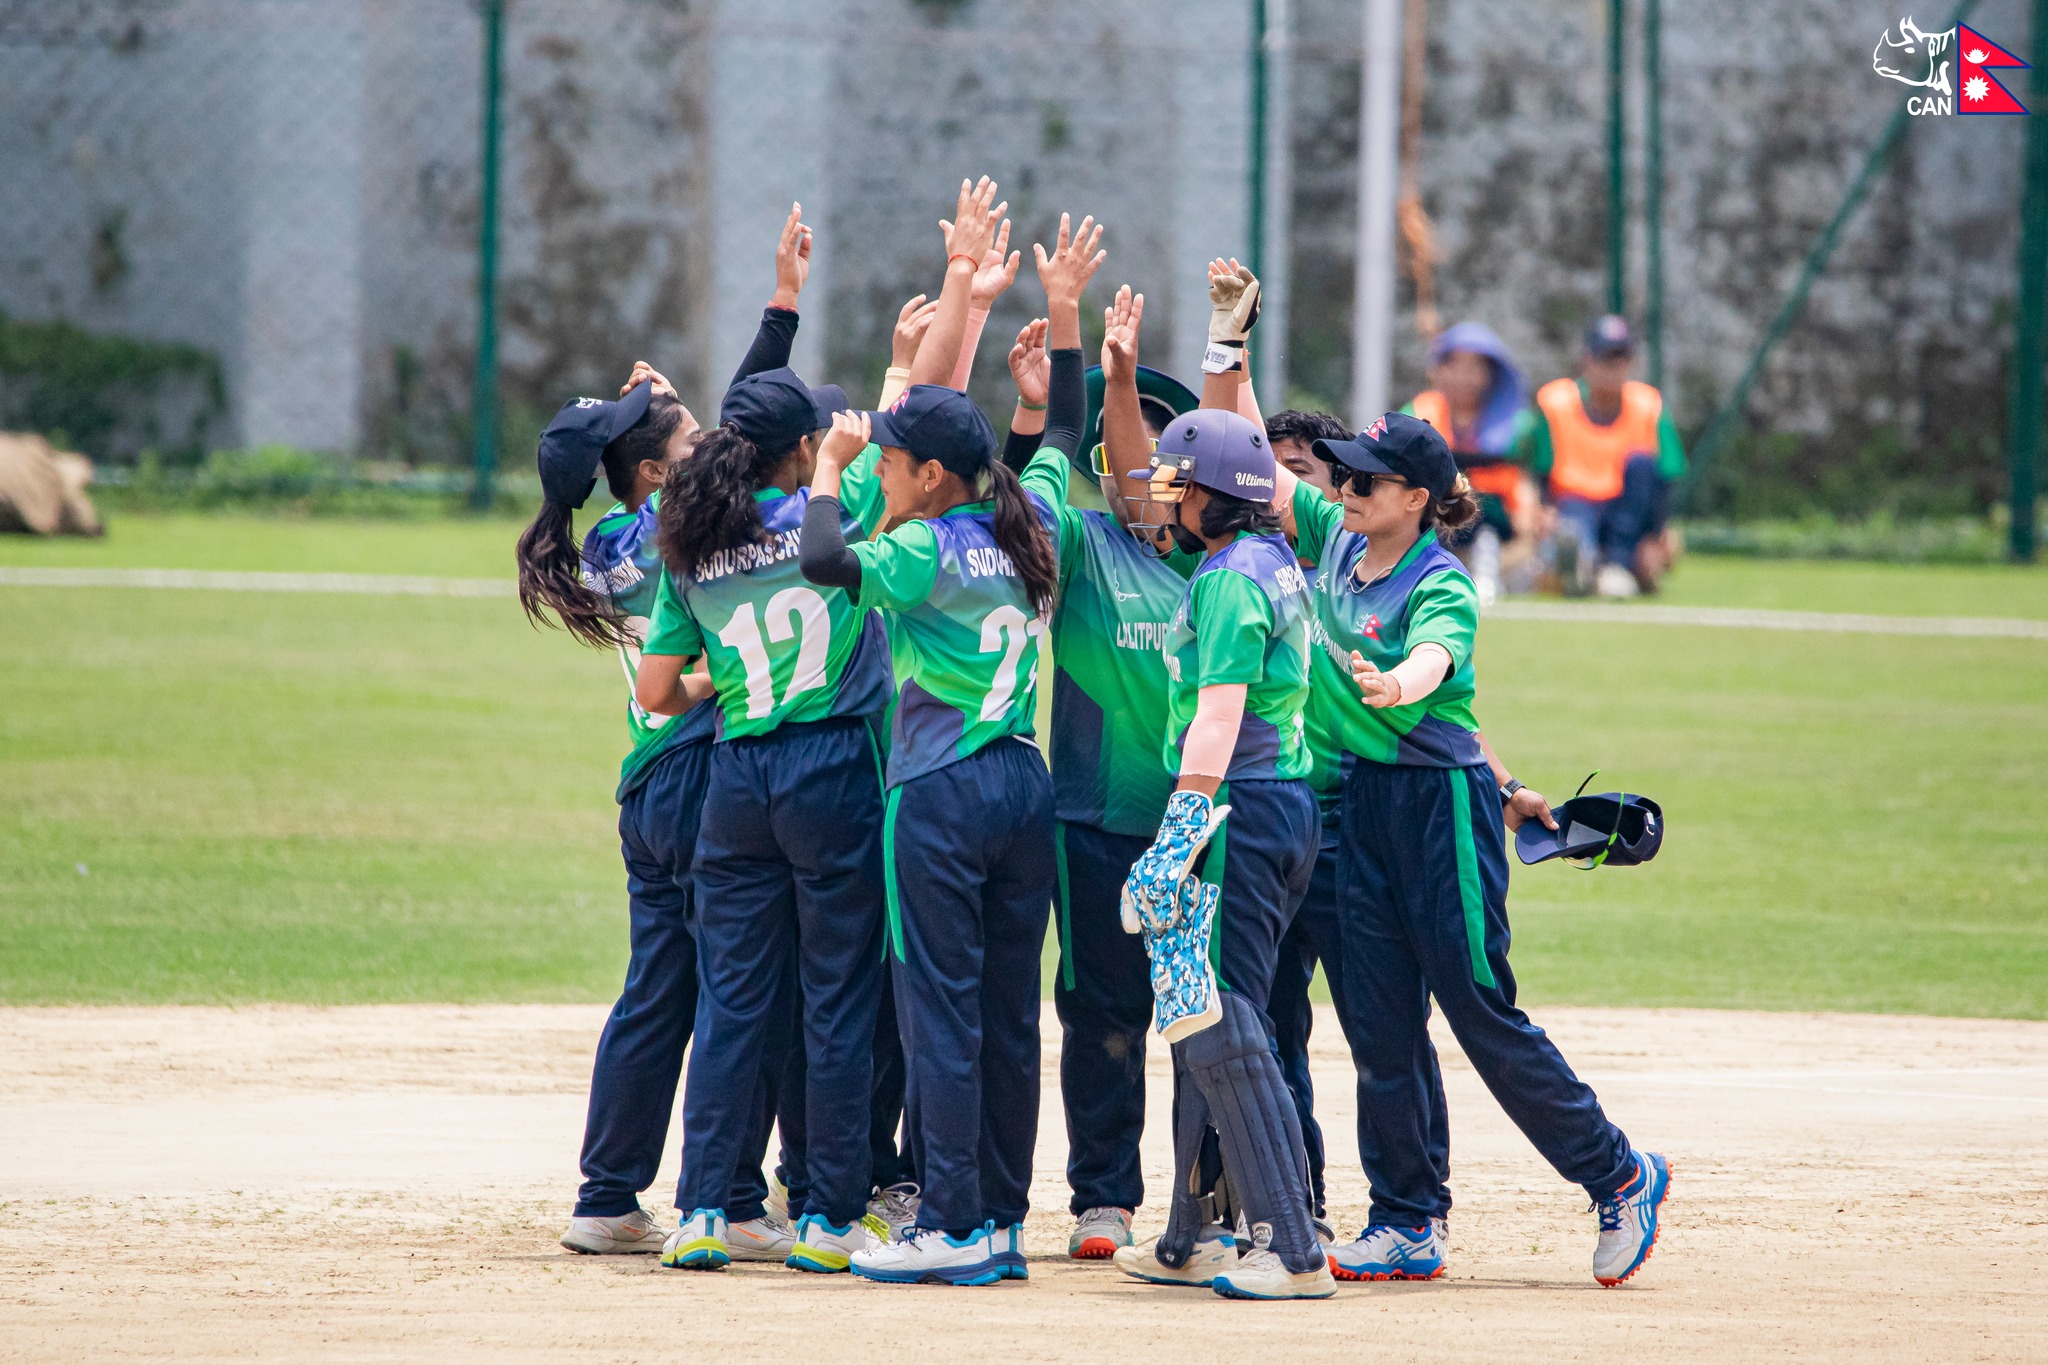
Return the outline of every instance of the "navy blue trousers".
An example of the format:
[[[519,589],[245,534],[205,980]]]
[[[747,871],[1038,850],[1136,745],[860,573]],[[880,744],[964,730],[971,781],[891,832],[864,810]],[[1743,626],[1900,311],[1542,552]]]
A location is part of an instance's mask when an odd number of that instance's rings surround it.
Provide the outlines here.
[[[920,1225],[962,1235],[992,1219],[1000,1227],[1024,1221],[1038,1121],[1040,961],[1056,879],[1052,788],[1044,760],[1035,746],[1003,738],[948,766],[895,786],[889,797],[890,939],[907,1084],[907,1118],[922,1189]]]
[[[880,961],[883,802],[879,753],[866,722],[852,719],[782,726],[772,733],[715,744],[697,852],[700,1000],[685,1103],[684,1209],[722,1207],[756,1119],[746,1102],[751,1080],[774,1061],[775,1038],[801,999],[801,1044],[805,1053],[806,1210],[843,1225],[863,1215],[869,1190],[867,1142],[870,1074]],[[756,1213],[727,1207],[727,1217],[738,1221]]]
[[[1643,539],[1662,533],[1668,520],[1669,484],[1660,474],[1655,456],[1635,455],[1626,460],[1622,490],[1615,498],[1599,501],[1563,493],[1554,498],[1557,514],[1578,528],[1583,545],[1598,546],[1602,562],[1632,566],[1636,548]]]
[[[1359,1146],[1372,1197],[1369,1221],[1410,1227],[1448,1214],[1447,1159],[1438,1160],[1436,1143],[1448,1150],[1448,1122],[1439,1117],[1441,1082],[1427,1030],[1432,995],[1474,1068],[1511,1119],[1561,1174],[1603,1200],[1632,1175],[1633,1160],[1626,1136],[1606,1118],[1593,1091],[1577,1078],[1549,1038],[1516,1007],[1505,903],[1509,879],[1501,807],[1491,771],[1484,765],[1449,769],[1358,761],[1345,785],[1339,880],[1345,998],[1358,1024],[1346,1030],[1358,1074]]]
[[[1280,945],[1267,1010],[1284,1081],[1293,1096],[1304,1141],[1313,1206],[1318,1219],[1326,1213],[1325,1146],[1322,1131],[1314,1116],[1314,1092],[1308,1049],[1313,1027],[1313,1008],[1309,990],[1320,960],[1334,1000],[1340,999],[1342,972],[1336,925],[1336,875],[1338,832],[1333,820],[1321,824],[1318,852],[1306,893]]]
[[[629,898],[631,956],[622,992],[601,1034],[595,1059],[580,1166],[584,1177],[575,1209],[576,1216],[620,1216],[637,1207],[639,1193],[652,1184],[662,1156],[686,1047],[691,1037],[699,997],[691,870],[705,790],[710,745],[693,742],[666,753],[621,804],[619,826]],[[767,1117],[756,1111],[751,1149],[757,1154],[753,1169],[742,1168],[734,1177],[734,1197],[758,1202],[765,1189],[757,1166],[767,1133]],[[749,1092],[757,1107],[763,1097]]]
[[[1074,1214],[1096,1207],[1138,1208],[1144,1198],[1139,1149],[1145,1118],[1145,1054],[1153,1008],[1148,959],[1141,936],[1125,933],[1120,922],[1119,894],[1133,864],[1150,847],[1152,837],[1115,834],[1087,825],[1060,823],[1057,830],[1060,963],[1052,994],[1062,1027],[1061,1086],[1069,1144],[1067,1171]]]

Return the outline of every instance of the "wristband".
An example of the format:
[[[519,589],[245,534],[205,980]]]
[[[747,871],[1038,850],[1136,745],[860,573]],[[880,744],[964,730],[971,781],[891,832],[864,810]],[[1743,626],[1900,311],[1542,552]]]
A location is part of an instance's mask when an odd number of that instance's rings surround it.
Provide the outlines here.
[[[910,371],[907,367],[891,366],[885,370],[885,379],[899,379],[907,381],[910,377]]]
[[[1504,802],[1511,800],[1516,793],[1524,789],[1526,785],[1511,777],[1506,783],[1500,786],[1499,790],[1501,798]]]
[[[1034,403],[1026,402],[1020,398],[1016,405],[1020,410],[1038,412],[1047,411],[1049,403]]]
[[[1205,347],[1201,365],[1203,372],[1209,374],[1221,374],[1242,370],[1244,363],[1244,344],[1240,342],[1212,342]]]
[[[947,257],[947,268],[956,260],[964,260],[969,262],[972,267],[978,270],[980,263],[979,258],[965,253],[953,253]]]

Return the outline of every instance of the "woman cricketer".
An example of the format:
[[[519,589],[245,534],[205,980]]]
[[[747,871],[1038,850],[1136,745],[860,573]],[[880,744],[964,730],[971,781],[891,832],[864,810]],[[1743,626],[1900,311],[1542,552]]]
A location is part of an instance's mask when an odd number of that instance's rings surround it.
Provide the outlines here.
[[[1336,463],[1341,505],[1304,486],[1289,501],[1300,554],[1319,563],[1314,609],[1331,645],[1314,657],[1315,686],[1338,691],[1350,682],[1360,701],[1339,714],[1339,737],[1354,759],[1343,793],[1339,880],[1346,1027],[1358,1072],[1359,1143],[1372,1194],[1368,1224],[1355,1242],[1331,1252],[1332,1268],[1346,1279],[1427,1279],[1441,1273],[1444,1251],[1436,1222],[1450,1210],[1432,1111],[1439,1082],[1426,1028],[1433,996],[1478,1074],[1513,1121],[1562,1175],[1585,1188],[1600,1215],[1593,1274],[1603,1286],[1624,1282],[1651,1253],[1670,1176],[1663,1156],[1636,1151],[1549,1040],[1516,1006],[1505,905],[1508,882],[1503,805],[1518,793],[1499,787],[1480,743],[1473,707],[1478,606],[1475,586],[1435,533],[1471,523],[1478,506],[1440,434],[1417,418],[1390,413],[1349,442],[1317,441],[1315,451]]]
[[[988,1284],[1025,1275],[1021,1241],[1037,1126],[1039,963],[1055,878],[1050,777],[1033,737],[1038,642],[1057,587],[1049,510],[997,458],[993,429],[967,395],[935,383],[914,381],[889,412],[837,415],[819,454],[803,529],[801,567],[809,582],[845,589],[858,606],[887,612],[901,693],[893,724],[884,841],[890,955],[908,1077],[907,1109],[922,1188],[918,1222],[903,1238],[853,1254],[853,1273],[878,1282]],[[963,185],[939,307],[926,343],[950,354],[965,321],[967,286],[993,235],[987,195]],[[883,448],[876,469],[893,529],[849,548],[839,524],[840,472],[871,440]]]

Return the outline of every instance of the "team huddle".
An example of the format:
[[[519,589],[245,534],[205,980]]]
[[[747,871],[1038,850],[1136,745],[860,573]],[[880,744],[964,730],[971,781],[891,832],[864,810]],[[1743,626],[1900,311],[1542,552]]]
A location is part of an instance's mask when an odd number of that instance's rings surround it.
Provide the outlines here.
[[[812,238],[794,207],[776,248],[776,293],[708,431],[651,366],[637,365],[617,401],[576,399],[546,429],[538,457],[546,504],[519,544],[521,602],[624,661],[632,743],[617,790],[631,911],[632,963],[597,1050],[570,1250],[659,1253],[665,1266],[716,1271],[739,1259],[890,1283],[990,1284],[1028,1278],[1025,1225],[1039,1111],[1041,952],[1054,915],[1074,1259],[1105,1260],[1135,1279],[1255,1299],[1328,1298],[1339,1280],[1433,1279],[1445,1269],[1449,1137],[1442,1079],[1427,1027],[1432,997],[1495,1099],[1564,1178],[1585,1188],[1598,1214],[1595,1278],[1619,1285],[1650,1255],[1670,1177],[1663,1157],[1635,1149],[1515,1000],[1506,915],[1508,830],[1558,822],[1490,749],[1474,715],[1478,590],[1444,540],[1479,517],[1479,502],[1436,426],[1393,412],[1355,435],[1326,414],[1260,414],[1246,368],[1260,284],[1233,260],[1209,264],[1212,315],[1197,388],[1138,363],[1145,299],[1124,286],[1105,311],[1099,369],[1083,357],[1080,298],[1106,256],[1090,218],[1033,250],[1046,315],[1020,330],[1007,357],[1018,395],[1005,440],[964,391],[987,312],[1021,266],[993,183],[961,184],[939,294],[904,304],[882,393],[869,411],[788,368]],[[1366,1227],[1345,1241],[1325,1221],[1324,1149],[1308,1079],[1309,982],[1320,962],[1358,1072],[1358,1152],[1372,1195]],[[1171,1046],[1175,1171],[1164,1233],[1136,1243],[1148,1031]],[[678,1083],[684,1086],[680,1226],[662,1227],[638,1203],[658,1171]],[[578,543],[571,524],[602,474],[615,503]],[[1048,733],[1038,734],[1040,686],[1052,687]]]

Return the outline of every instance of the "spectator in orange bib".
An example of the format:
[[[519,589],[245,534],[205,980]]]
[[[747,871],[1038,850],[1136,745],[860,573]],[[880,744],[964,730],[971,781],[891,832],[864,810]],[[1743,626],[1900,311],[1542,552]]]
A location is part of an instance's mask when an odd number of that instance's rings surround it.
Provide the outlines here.
[[[1440,333],[1430,348],[1429,387],[1401,410],[1430,424],[1445,440],[1478,499],[1482,515],[1474,529],[1451,540],[1450,547],[1473,574],[1482,607],[1492,604],[1509,578],[1509,590],[1526,590],[1530,583],[1516,581],[1525,567],[1533,568],[1540,505],[1538,493],[1517,459],[1527,445],[1537,418],[1527,407],[1527,383],[1501,339],[1482,323],[1467,321]],[[1504,566],[1503,546],[1511,547]]]
[[[1654,591],[1671,564],[1674,547],[1666,526],[1670,486],[1685,473],[1685,456],[1677,433],[1656,387],[1629,378],[1634,344],[1626,319],[1607,314],[1588,329],[1579,379],[1555,379],[1536,392],[1540,420],[1533,425],[1525,457],[1530,470],[1547,481],[1547,492],[1558,518],[1556,566],[1566,594],[1623,597]]]

